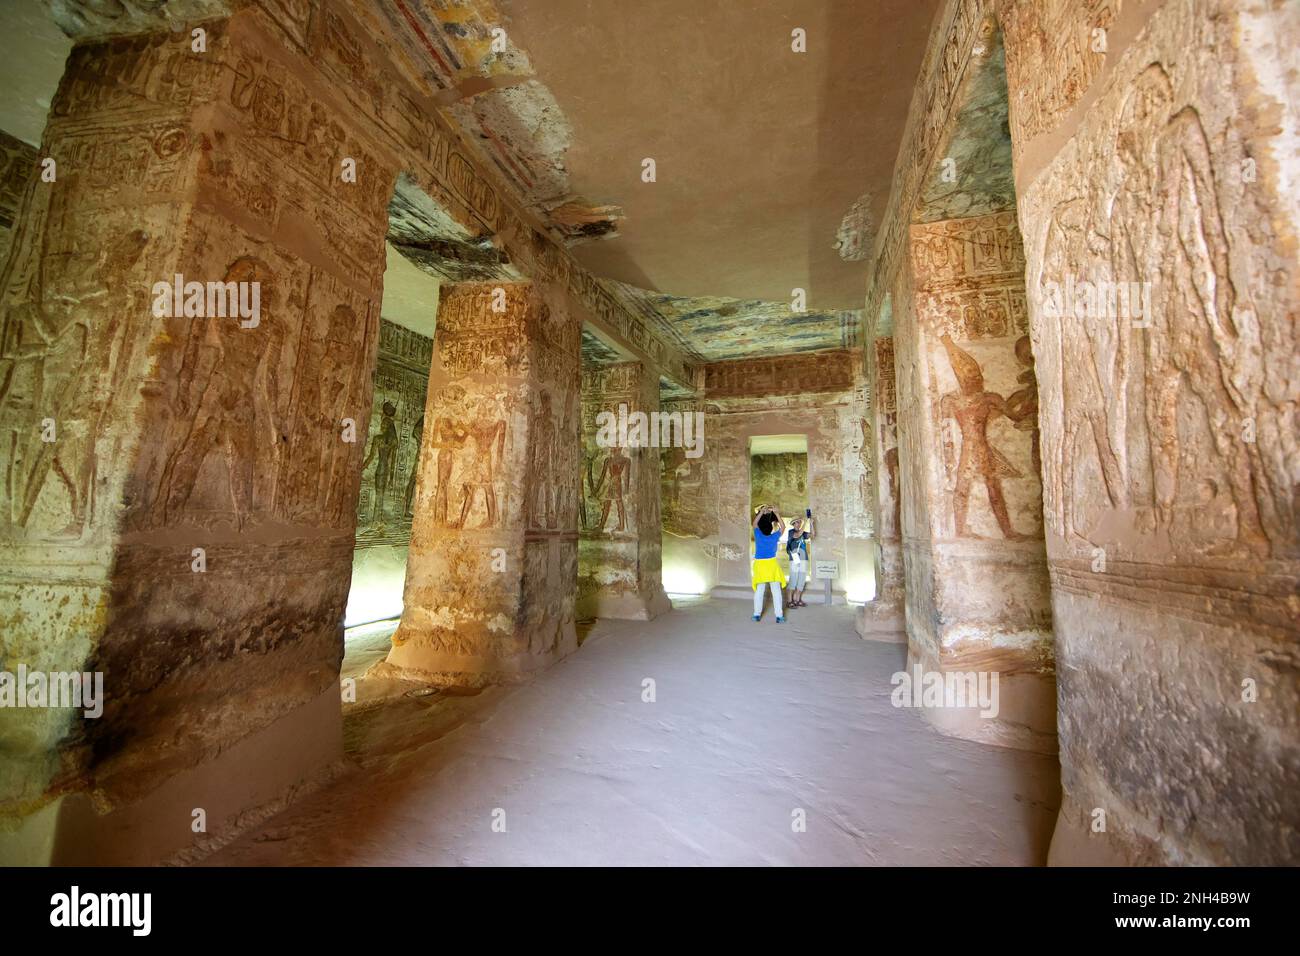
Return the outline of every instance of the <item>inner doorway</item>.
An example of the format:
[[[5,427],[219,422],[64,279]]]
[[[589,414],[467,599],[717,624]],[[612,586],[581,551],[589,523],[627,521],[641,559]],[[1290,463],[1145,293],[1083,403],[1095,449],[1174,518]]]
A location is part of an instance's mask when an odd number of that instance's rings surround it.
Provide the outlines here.
[[[750,463],[750,521],[757,516],[760,508],[767,506],[774,508],[783,521],[786,529],[776,549],[776,559],[786,580],[792,588],[805,587],[812,568],[802,554],[812,554],[807,545],[794,561],[786,546],[794,522],[799,519],[805,528],[809,524],[807,513],[811,508],[808,468],[807,436],[802,434],[752,436],[749,443]],[[756,537],[750,533],[750,558],[756,558]]]

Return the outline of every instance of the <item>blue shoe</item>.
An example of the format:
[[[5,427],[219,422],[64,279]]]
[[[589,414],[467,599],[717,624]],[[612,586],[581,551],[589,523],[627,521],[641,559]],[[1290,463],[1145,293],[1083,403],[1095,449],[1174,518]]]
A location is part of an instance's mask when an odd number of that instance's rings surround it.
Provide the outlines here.
[[[776,623],[780,624],[784,623],[785,619],[781,616],[777,616],[776,619]]]
[[[758,622],[762,619],[760,615],[754,615],[752,619],[754,622]]]

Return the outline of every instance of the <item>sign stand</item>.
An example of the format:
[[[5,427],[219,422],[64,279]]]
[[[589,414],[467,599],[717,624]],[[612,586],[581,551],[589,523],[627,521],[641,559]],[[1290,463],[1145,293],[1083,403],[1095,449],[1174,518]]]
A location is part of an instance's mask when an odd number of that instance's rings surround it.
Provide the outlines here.
[[[828,605],[832,603],[832,582],[839,574],[838,561],[820,561],[815,563],[816,577],[825,581],[824,598],[824,603]]]

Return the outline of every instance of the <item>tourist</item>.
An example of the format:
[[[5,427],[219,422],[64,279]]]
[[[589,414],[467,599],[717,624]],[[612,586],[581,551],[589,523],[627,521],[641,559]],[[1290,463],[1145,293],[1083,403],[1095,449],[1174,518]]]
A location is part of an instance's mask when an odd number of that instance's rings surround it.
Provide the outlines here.
[[[771,506],[763,505],[758,510],[754,523],[754,536],[755,548],[752,566],[751,581],[754,591],[754,608],[753,621],[761,620],[765,597],[764,585],[769,585],[772,594],[777,623],[783,623],[782,589],[786,583],[786,578],[776,557],[778,545],[785,528],[784,522]]]
[[[790,564],[789,607],[802,607],[807,606],[802,599],[806,586],[809,558],[808,543],[812,535],[811,509],[806,509],[806,527],[804,518],[794,518],[785,545]]]

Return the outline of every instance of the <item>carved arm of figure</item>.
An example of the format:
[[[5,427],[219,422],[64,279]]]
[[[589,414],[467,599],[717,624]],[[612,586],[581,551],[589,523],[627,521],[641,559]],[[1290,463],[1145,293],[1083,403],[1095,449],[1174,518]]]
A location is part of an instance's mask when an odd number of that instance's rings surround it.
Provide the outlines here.
[[[361,469],[363,473],[369,466],[376,454],[378,443],[380,437],[378,434],[375,438],[371,439],[367,453],[363,461]]]
[[[592,488],[592,493],[593,497],[599,497],[604,486],[605,481],[610,472],[610,456],[607,456],[603,464],[599,477]]]
[[[495,426],[494,430],[495,444],[495,461],[498,466],[503,462],[506,433],[506,425],[504,421],[498,421]],[[495,467],[492,472],[495,473]]]

